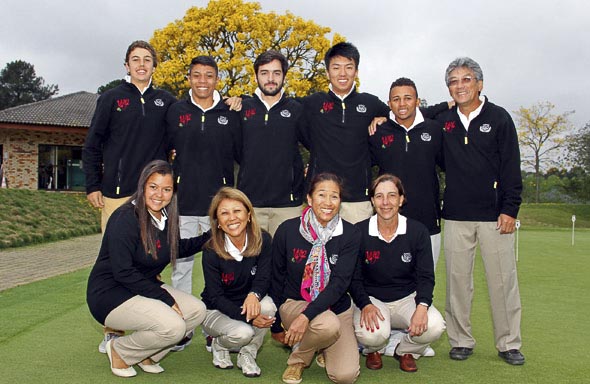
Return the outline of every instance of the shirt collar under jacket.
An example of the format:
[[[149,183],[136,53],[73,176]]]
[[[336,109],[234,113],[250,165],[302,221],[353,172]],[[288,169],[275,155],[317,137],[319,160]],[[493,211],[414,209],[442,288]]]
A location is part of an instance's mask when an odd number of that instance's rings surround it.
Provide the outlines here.
[[[139,90],[142,95],[144,94],[146,90],[150,87],[152,82],[152,79],[151,76],[148,84],[142,91],[141,89]],[[131,76],[130,75],[126,75],[124,78],[125,81],[130,84],[134,85],[136,84],[132,84],[131,80]]]
[[[337,97],[343,101],[347,97],[352,93],[355,91],[356,85],[357,84],[353,84],[353,86],[347,94],[342,97],[335,93],[332,88],[332,84],[329,84],[329,90]]]
[[[227,252],[228,252],[233,259],[239,262],[242,261],[243,257],[242,253],[246,250],[248,243],[248,236],[246,232],[246,238],[244,246],[242,250],[239,250],[231,241],[228,235],[226,233],[225,236],[225,243],[224,247],[226,251]]]
[[[165,229],[167,217],[167,212],[165,208],[164,207],[161,211],[161,219],[157,219],[148,209],[148,212],[152,218],[152,224],[161,231]],[[136,201],[134,199],[131,204],[136,205]]]
[[[424,122],[424,118],[419,108],[417,106],[416,111],[416,113],[414,121],[410,127],[408,128],[398,123],[396,118],[392,111],[390,111],[389,115],[390,119],[394,121],[408,132],[416,126],[421,123]]]
[[[383,238],[378,229],[377,218],[377,214],[370,217],[369,224],[369,235],[372,236],[377,237],[381,240],[390,243],[399,235],[405,235],[407,231],[407,218],[404,216],[398,213],[398,225],[395,233],[391,240],[388,241]]]
[[[262,96],[263,96],[262,92],[258,87],[255,91],[255,94],[260,100],[264,105],[266,107],[267,111],[270,111],[270,109],[280,102],[282,98],[284,93],[284,89],[281,89],[280,94],[281,97],[273,104],[271,105],[267,104],[265,100],[264,100]]]
[[[485,102],[485,97],[480,95],[479,99],[481,102],[480,106],[475,110],[470,113],[469,116],[465,116],[461,111],[457,106],[457,111],[459,118],[466,130],[468,130],[469,125],[472,120],[473,120],[480,114]]]
[[[210,108],[204,109],[198,104],[193,100],[192,93],[192,89],[189,89],[189,98],[192,104],[196,106],[204,112],[206,112],[212,109],[220,102],[221,98],[220,93],[216,90],[214,91],[213,96],[213,102]]]

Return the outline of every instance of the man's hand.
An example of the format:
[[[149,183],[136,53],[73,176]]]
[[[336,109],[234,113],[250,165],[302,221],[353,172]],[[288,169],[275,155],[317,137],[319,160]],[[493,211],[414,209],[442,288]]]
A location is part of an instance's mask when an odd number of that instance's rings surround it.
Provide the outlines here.
[[[387,121],[387,118],[385,117],[375,117],[370,124],[368,128],[369,137],[375,134],[377,129],[377,126],[382,124]]]
[[[242,106],[242,98],[235,96],[228,98],[224,100],[225,104],[229,106],[231,110],[239,112],[241,110]]]
[[[496,229],[500,229],[500,234],[509,234],[514,232],[516,219],[512,217],[505,214],[500,214],[498,218],[497,225]]]
[[[87,198],[90,203],[91,203],[93,207],[98,208],[104,208],[104,203],[103,196],[101,191],[96,191],[91,193],[87,194]]]

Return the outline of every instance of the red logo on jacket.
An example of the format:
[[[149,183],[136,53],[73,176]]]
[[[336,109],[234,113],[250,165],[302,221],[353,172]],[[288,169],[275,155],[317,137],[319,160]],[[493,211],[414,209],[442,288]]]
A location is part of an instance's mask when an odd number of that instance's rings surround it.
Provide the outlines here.
[[[302,261],[307,259],[307,253],[308,251],[304,249],[300,249],[294,248],[293,251],[293,256],[291,260],[293,262],[297,263],[301,263]]]
[[[449,132],[449,133],[456,128],[456,122],[454,121],[446,121],[443,129],[445,132]]]
[[[381,137],[382,143],[382,148],[385,148],[390,146],[394,141],[394,136],[392,133],[391,135],[383,136]]]
[[[256,109],[254,108],[251,109],[247,110],[244,113],[244,120],[246,120],[256,115]]]
[[[234,274],[233,272],[231,273],[223,273],[221,274],[221,278],[222,282],[226,285],[230,285],[234,280]]]
[[[127,97],[126,99],[119,99],[116,101],[117,105],[117,111],[119,111],[119,112],[124,110],[130,105],[130,101]]]
[[[331,111],[334,107],[334,102],[324,102],[321,110],[319,111],[322,113],[327,113]]]
[[[380,258],[380,251],[373,251],[367,250],[365,253],[365,263],[368,264],[373,264],[379,260]]]
[[[187,124],[191,119],[192,115],[190,113],[188,114],[180,115],[179,118],[179,127],[181,127]]]

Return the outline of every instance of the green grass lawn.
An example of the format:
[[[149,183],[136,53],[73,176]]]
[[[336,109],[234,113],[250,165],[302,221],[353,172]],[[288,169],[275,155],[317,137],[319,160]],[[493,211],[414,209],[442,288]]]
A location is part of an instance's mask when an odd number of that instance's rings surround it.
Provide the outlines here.
[[[523,310],[522,326],[523,350],[527,360],[525,366],[513,367],[500,360],[494,347],[488,298],[481,260],[476,263],[475,281],[476,289],[472,317],[474,334],[478,343],[473,356],[464,363],[448,359],[449,347],[445,336],[433,345],[437,355],[432,358],[423,358],[418,361],[419,371],[413,375],[400,371],[395,360],[385,356],[383,370],[367,371],[361,358],[362,371],[358,383],[579,383],[589,381],[590,340],[582,326],[590,316],[587,295],[589,291],[587,280],[590,273],[590,230],[578,230],[575,247],[571,247],[571,232],[566,230],[525,230],[520,231],[520,260],[518,264]],[[90,315],[84,302],[88,269],[0,292],[0,360],[2,364],[0,383],[89,383],[124,382],[110,373],[106,356],[98,353],[97,346],[102,336],[101,328]],[[279,383],[288,354],[287,350],[277,345],[268,336],[258,360],[264,374],[258,379],[246,379],[238,369],[222,371],[213,367],[210,354],[205,351],[203,337],[196,337],[194,342],[183,352],[170,354],[161,364],[167,371],[161,375],[151,375],[139,372],[133,383]],[[442,256],[437,269],[437,284],[435,292],[435,306],[444,311],[444,260]],[[323,371],[314,364],[304,372],[304,383],[329,383]],[[195,278],[194,292],[198,294],[202,288],[202,278]],[[170,270],[166,270],[163,277],[168,282]],[[195,271],[195,276],[201,276],[200,266]]]
[[[7,189],[0,189],[0,249],[34,244],[65,239],[72,237],[100,233],[100,213],[98,209],[93,209],[87,201],[85,193],[61,193],[49,191],[38,191]]]

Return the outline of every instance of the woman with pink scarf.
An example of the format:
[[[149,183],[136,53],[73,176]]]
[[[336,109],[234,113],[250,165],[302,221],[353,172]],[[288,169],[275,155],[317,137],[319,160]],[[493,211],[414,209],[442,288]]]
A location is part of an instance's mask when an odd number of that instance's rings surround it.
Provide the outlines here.
[[[360,232],[351,224],[341,219],[339,215],[342,189],[341,179],[334,174],[324,173],[315,176],[310,185],[310,190],[307,196],[308,207],[304,209],[301,217],[288,220],[279,226],[273,240],[273,276],[271,295],[279,310],[285,331],[285,343],[293,347],[282,380],[288,384],[299,384],[302,380],[303,370],[310,365],[317,352],[319,365],[325,366],[328,377],[335,383],[354,383],[360,372],[358,349],[353,327],[351,301],[347,293],[354,271],[360,242]]]

